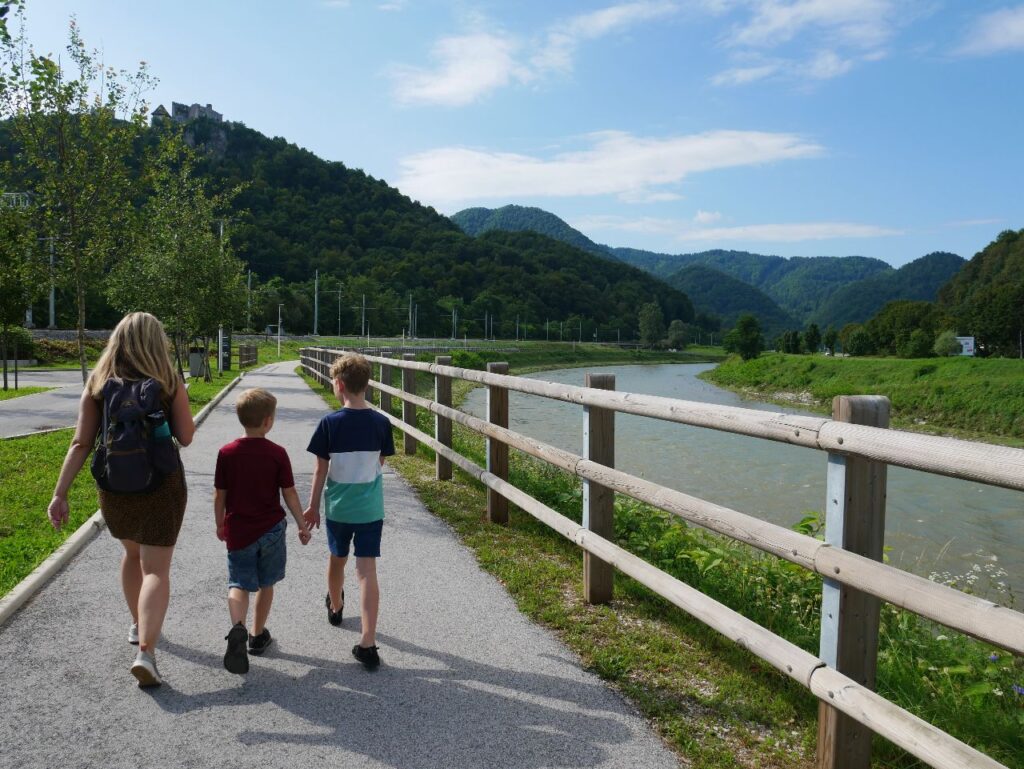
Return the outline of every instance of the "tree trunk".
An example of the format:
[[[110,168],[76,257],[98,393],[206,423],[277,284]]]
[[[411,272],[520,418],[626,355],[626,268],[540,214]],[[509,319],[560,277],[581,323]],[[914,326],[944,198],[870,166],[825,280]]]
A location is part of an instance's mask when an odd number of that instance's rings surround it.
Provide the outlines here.
[[[88,381],[88,373],[86,360],[85,333],[85,289],[83,281],[80,275],[76,278],[77,300],[78,307],[77,320],[78,327],[77,332],[80,364],[83,382],[83,385]]]
[[[5,324],[0,330],[0,355],[2,355],[3,361],[3,389],[4,391],[8,390],[8,370],[7,339],[7,327]]]
[[[204,363],[203,367],[204,373],[204,382],[212,382],[212,374],[209,362],[209,337],[205,335],[203,337]]]

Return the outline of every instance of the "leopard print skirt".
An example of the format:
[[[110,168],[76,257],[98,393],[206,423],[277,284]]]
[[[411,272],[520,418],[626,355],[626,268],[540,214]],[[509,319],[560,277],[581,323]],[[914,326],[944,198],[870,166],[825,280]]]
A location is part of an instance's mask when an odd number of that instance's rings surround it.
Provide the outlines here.
[[[155,546],[174,546],[183,521],[187,500],[187,490],[183,466],[179,463],[179,469],[165,477],[160,485],[151,492],[139,494],[122,494],[106,491],[98,488],[101,512],[111,535],[118,539],[126,539],[141,544]]]

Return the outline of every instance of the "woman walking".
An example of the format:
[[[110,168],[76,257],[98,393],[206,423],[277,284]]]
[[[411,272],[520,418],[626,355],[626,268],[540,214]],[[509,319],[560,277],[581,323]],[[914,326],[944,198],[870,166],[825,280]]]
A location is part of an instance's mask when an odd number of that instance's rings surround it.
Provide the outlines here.
[[[114,427],[125,428],[111,414],[111,397],[125,394],[118,402],[122,408],[127,399],[160,386],[157,407],[166,418],[166,424],[160,421],[160,413],[140,415],[151,422],[142,433],[146,438],[169,431],[182,447],[191,444],[195,429],[186,390],[171,361],[169,341],[160,322],[151,314],[136,311],[123,318],[114,330],[82,393],[75,432],[63,463],[47,515],[57,530],[69,520],[68,491],[99,436],[101,447]],[[169,574],[174,548],[185,510],[187,495],[184,472],[174,444],[167,435],[167,445],[171,450],[170,473],[155,476],[142,492],[128,493],[111,490],[110,478],[98,478],[100,509],[110,532],[124,547],[120,574],[124,594],[132,619],[127,641],[140,647],[130,670],[141,686],[156,686],[162,683],[155,662],[155,650],[169,601]],[[113,459],[119,452],[103,452],[108,469],[115,463],[135,460]]]

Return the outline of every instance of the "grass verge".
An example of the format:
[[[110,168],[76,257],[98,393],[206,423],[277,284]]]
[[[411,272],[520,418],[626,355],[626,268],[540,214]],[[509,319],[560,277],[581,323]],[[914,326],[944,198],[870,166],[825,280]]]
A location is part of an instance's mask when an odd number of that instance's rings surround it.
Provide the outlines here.
[[[4,468],[0,481],[0,596],[7,593],[63,543],[65,539],[96,511],[98,502],[95,486],[87,470],[80,473],[69,493],[70,520],[60,532],[55,531],[48,520],[46,512],[59,471],[73,434],[73,428],[52,433],[0,441],[0,467]]]
[[[20,397],[46,392],[57,388],[45,387],[21,387],[17,389],[0,390],[0,401],[11,400]]]
[[[989,359],[961,357],[918,359],[847,358],[769,353],[745,362],[734,356],[701,376],[708,381],[758,398],[791,405],[797,404],[824,413],[831,413],[831,400],[836,395],[874,394],[887,396],[892,404],[893,425],[901,428],[943,433],[1024,447],[1024,361],[1012,359]]]

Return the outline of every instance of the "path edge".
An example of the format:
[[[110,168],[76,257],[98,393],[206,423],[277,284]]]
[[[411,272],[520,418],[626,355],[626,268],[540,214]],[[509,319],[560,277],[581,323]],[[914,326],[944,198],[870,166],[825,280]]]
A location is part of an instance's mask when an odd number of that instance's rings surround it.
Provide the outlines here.
[[[0,628],[12,616],[101,531],[106,527],[101,513],[98,509],[94,514],[66,539],[64,543],[3,597],[0,601]],[[212,411],[242,379],[246,373],[243,372],[227,385],[193,418],[197,428],[203,423]]]

